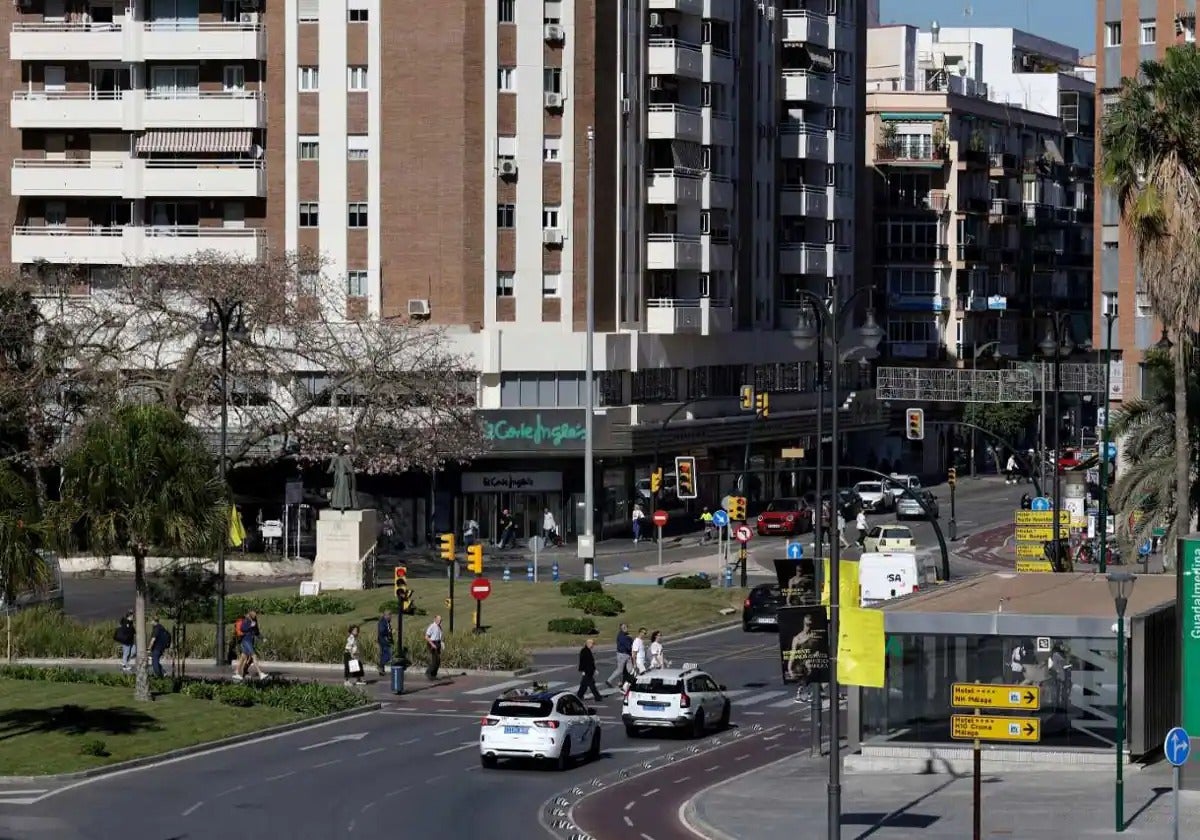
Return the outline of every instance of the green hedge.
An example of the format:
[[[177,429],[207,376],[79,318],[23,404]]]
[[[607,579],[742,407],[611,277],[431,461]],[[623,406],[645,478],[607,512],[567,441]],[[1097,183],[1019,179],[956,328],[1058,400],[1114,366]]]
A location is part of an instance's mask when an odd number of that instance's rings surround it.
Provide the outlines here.
[[[710,578],[698,575],[692,575],[683,577],[669,578],[663,585],[664,589],[679,590],[699,590],[712,588],[712,582]]]
[[[624,604],[614,597],[603,593],[590,593],[575,596],[570,599],[568,606],[573,609],[578,609],[589,615],[606,616],[610,617],[618,615],[624,611]]]
[[[598,632],[595,623],[591,618],[566,617],[548,620],[547,628],[549,632],[561,633],[575,635],[590,635]]]
[[[569,580],[560,583],[560,593],[564,596],[571,597],[588,594],[599,593],[603,592],[602,582],[598,581]]]
[[[270,596],[250,598],[235,596],[227,598],[225,614],[233,619],[253,610],[264,616],[277,615],[335,615],[353,612],[356,606],[353,602],[343,597],[326,594],[312,596]],[[216,614],[210,614],[209,618],[214,619]]]

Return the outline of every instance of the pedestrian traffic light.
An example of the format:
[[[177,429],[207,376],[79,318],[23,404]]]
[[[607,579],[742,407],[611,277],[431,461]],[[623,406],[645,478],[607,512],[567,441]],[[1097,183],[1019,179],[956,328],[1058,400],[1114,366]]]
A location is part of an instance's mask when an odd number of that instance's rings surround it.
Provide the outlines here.
[[[663,472],[661,468],[656,467],[652,472],[650,478],[650,486],[651,492],[656,494],[661,491],[662,486]]]
[[[955,487],[957,480],[957,472],[955,467],[951,467],[948,471],[948,483],[950,487]]]
[[[738,521],[744,521],[746,513],[746,501],[745,497],[736,496],[738,497],[731,497],[729,510],[727,511],[731,520]]]
[[[696,465],[696,459],[691,456],[683,456],[675,458],[675,467],[677,479],[676,490],[678,498],[684,500],[697,498]]]
[[[924,423],[924,414],[923,409],[917,408],[908,408],[906,411],[906,431],[908,440],[923,440],[925,436]]]
[[[394,587],[395,593],[398,599],[403,599],[407,598],[408,588],[406,577],[407,573],[406,566],[400,565],[396,565],[394,572]]]
[[[769,395],[765,393],[760,393],[755,396],[755,408],[757,415],[764,418],[768,416],[769,412]]]
[[[743,385],[740,389],[740,406],[742,410],[752,410],[755,406],[755,394],[753,386],[749,385]]]
[[[453,603],[452,599],[448,597],[444,599],[444,604],[447,609],[452,609]]]
[[[455,558],[455,535],[448,533],[440,535],[440,555],[442,559],[448,562],[453,562]]]
[[[466,552],[468,560],[467,565],[468,570],[478,575],[483,574],[483,545],[476,543],[467,547]]]

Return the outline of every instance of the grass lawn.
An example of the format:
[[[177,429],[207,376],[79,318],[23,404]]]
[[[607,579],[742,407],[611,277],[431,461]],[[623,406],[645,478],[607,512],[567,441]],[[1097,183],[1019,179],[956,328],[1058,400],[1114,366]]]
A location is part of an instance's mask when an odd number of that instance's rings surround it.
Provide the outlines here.
[[[281,709],[259,706],[236,708],[208,700],[193,699],[177,694],[159,696],[154,703],[138,704],[133,699],[131,689],[91,685],[0,679],[0,767],[6,775],[38,775],[79,771],[240,734],[299,719],[301,715]],[[102,757],[80,754],[81,745],[96,740],[103,741],[109,755]]]
[[[739,616],[746,589],[668,590],[655,586],[605,585],[604,590],[625,604],[625,612],[616,617],[593,616],[601,642],[608,643],[623,620],[635,628],[641,626],[662,631],[666,642],[681,634],[734,620]],[[560,594],[558,583],[533,583],[515,580],[507,583],[494,580],[491,595],[483,604],[483,625],[516,637],[527,648],[571,646],[580,642],[581,637],[546,631],[549,618],[582,617],[583,612],[567,608],[568,599]],[[381,587],[372,590],[336,592],[358,605],[354,613],[322,616],[296,615],[262,616],[263,632],[270,633],[271,626],[297,628],[325,625],[342,626],[376,616],[381,603],[391,598],[391,589]],[[406,630],[415,622],[423,625],[436,613],[441,613],[448,628],[444,599],[448,596],[447,582],[433,579],[413,579],[417,607],[426,611],[426,616],[405,616]],[[474,604],[469,592],[469,581],[464,578],[455,583],[455,631],[472,627]],[[241,593],[245,598],[260,595],[295,595],[297,587],[282,587]],[[735,615],[721,616],[719,609],[731,606],[738,611]],[[362,633],[373,633],[373,628],[367,625]]]

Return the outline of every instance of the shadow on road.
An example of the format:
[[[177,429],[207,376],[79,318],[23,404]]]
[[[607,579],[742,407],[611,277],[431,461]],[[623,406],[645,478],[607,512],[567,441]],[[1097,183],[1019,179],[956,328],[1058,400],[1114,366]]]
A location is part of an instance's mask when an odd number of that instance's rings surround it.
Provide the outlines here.
[[[116,735],[130,734],[141,731],[157,731],[162,730],[154,717],[137,710],[126,707],[91,709],[72,704],[39,709],[15,709],[0,713],[0,741],[26,734],[55,733],[74,735],[101,733]]]
[[[1159,799],[1166,794],[1172,792],[1172,787],[1159,787],[1152,788],[1153,795],[1135,812],[1128,817],[1125,822],[1125,829],[1133,824],[1141,814],[1147,810]]]

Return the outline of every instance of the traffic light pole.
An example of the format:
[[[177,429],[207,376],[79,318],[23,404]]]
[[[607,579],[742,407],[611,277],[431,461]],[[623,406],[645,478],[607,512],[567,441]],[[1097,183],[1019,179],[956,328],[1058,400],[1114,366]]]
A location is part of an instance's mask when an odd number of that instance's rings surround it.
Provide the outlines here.
[[[447,607],[448,609],[448,629],[453,634],[454,628],[454,561],[447,563],[448,589]]]
[[[956,481],[950,481],[950,509],[949,532],[949,538],[952,542],[957,540],[956,507]]]

